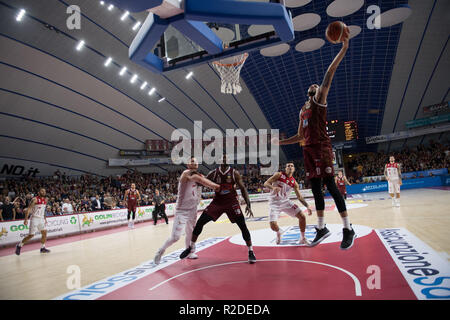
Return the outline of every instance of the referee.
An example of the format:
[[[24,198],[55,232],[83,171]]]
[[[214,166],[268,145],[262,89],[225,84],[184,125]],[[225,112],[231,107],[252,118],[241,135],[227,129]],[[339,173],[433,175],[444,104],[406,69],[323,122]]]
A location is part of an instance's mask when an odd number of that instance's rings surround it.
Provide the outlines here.
[[[160,193],[158,189],[155,189],[155,194],[153,198],[153,204],[155,207],[153,211],[153,217],[154,225],[156,225],[157,221],[159,215],[165,219],[167,225],[168,223],[168,218],[165,212],[165,199]]]

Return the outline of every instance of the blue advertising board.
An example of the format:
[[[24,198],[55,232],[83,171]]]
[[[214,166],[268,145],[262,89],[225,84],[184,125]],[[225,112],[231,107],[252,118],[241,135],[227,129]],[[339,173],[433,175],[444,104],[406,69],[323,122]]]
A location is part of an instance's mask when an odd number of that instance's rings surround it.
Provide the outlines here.
[[[420,188],[450,185],[450,175],[444,175],[440,176],[430,177],[411,179],[402,180],[402,184],[401,189],[403,190],[407,189]],[[385,180],[380,182],[371,183],[363,184],[352,184],[351,186],[347,186],[347,194],[355,194],[359,193],[388,191],[388,184]]]

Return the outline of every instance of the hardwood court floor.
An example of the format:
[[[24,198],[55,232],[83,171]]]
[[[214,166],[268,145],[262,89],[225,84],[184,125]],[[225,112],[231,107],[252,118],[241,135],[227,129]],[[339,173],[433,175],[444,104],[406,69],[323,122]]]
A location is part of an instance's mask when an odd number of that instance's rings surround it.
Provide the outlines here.
[[[163,221],[154,226],[151,222],[136,224],[136,228],[132,230],[122,227],[105,231],[60,239],[49,240],[47,247],[53,251],[47,255],[40,255],[39,244],[35,243],[25,246],[20,256],[14,255],[14,248],[1,249],[4,253],[0,260],[0,299],[50,299],[68,292],[66,282],[69,276],[66,269],[73,264],[79,266],[81,271],[81,287],[131,268],[152,259],[156,251],[171,233],[172,219],[167,226]],[[368,206],[349,210],[350,221],[354,224],[364,225],[376,229],[402,227],[407,229],[438,252],[450,255],[450,190],[430,189],[402,190],[401,208],[392,208],[391,201],[386,193],[374,193],[363,195],[358,198],[348,199],[348,203],[362,203]],[[229,236],[241,233],[237,226],[230,223],[224,214],[216,223],[210,223],[205,226],[199,240],[217,236]],[[255,217],[263,217],[268,215],[268,203],[262,202],[252,204]],[[249,231],[268,228],[270,224],[266,221],[248,221]],[[326,212],[326,223],[341,224],[338,212]],[[297,224],[297,220],[284,215],[279,220],[279,226],[288,226]],[[167,250],[166,254],[184,247],[184,238]],[[317,218],[314,214],[307,217],[307,224],[316,224]],[[255,246],[255,253],[258,258],[258,248]],[[313,204],[312,198],[307,201]],[[327,204],[333,202],[327,199]]]

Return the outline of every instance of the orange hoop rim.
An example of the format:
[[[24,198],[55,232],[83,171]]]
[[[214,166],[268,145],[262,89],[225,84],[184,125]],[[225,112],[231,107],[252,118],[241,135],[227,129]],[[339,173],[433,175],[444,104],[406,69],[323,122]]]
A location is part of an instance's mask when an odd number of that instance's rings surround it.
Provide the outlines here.
[[[230,64],[225,64],[221,63],[218,61],[213,61],[212,63],[220,66],[229,67],[233,67],[238,65],[243,64],[248,57],[248,53],[246,51],[243,55],[243,57],[240,61]]]

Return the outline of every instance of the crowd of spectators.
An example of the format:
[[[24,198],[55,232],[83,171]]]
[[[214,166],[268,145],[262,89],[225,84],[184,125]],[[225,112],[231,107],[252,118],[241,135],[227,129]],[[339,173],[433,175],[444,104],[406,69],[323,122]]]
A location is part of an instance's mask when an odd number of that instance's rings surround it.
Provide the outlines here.
[[[406,147],[398,151],[387,153],[383,151],[375,153],[368,153],[352,155],[351,159],[346,165],[346,169],[347,177],[351,183],[363,183],[363,177],[383,176],[385,166],[389,161],[391,155],[395,157],[395,161],[400,164],[402,173],[423,171],[446,168],[450,168],[450,149],[449,144],[442,144],[438,142],[430,141],[429,145],[419,145],[413,148]]]
[[[122,208],[126,208],[126,204],[123,198],[125,191],[134,182],[141,195],[140,205],[151,205],[157,188],[167,203],[176,202],[178,179],[182,170],[169,172],[165,174],[151,173],[142,173],[130,170],[120,176],[112,176],[104,178],[91,175],[84,175],[76,177],[69,177],[57,170],[52,177],[9,179],[0,181],[0,220],[24,219],[24,210],[41,187],[45,188],[49,199],[46,212],[48,216]],[[364,182],[362,178],[369,176],[380,176],[384,174],[384,167],[388,160],[390,155],[394,155],[397,162],[401,164],[402,172],[408,172],[434,169],[449,168],[450,160],[450,150],[448,146],[432,141],[428,146],[420,145],[414,148],[406,148],[400,151],[387,154],[383,152],[353,155],[350,161],[346,163],[346,174],[350,183],[360,183]],[[264,181],[269,177],[260,175],[260,168],[255,165],[239,165],[234,166],[241,174],[244,183],[249,193],[259,193],[264,192],[263,187]],[[299,160],[294,162],[296,169],[294,176],[301,188],[307,188],[303,163]],[[212,191],[206,196],[213,196]],[[282,164],[279,169],[284,169]]]

